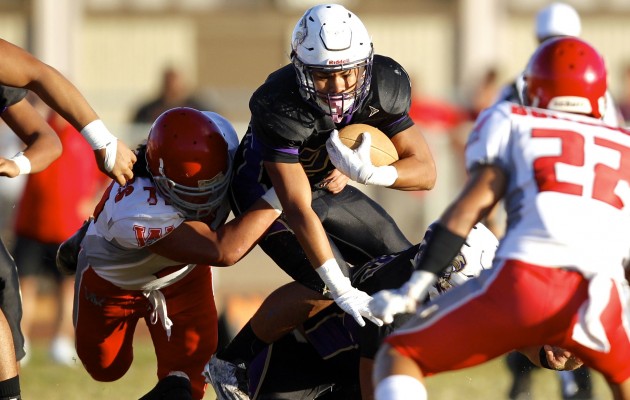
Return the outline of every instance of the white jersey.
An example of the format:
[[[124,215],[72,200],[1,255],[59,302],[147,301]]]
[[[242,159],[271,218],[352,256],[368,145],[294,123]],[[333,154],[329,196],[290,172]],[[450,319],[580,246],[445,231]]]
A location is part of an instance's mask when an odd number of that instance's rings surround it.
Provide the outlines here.
[[[147,246],[164,237],[184,222],[184,218],[173,206],[166,204],[149,178],[138,177],[123,187],[113,182],[100,211],[88,229],[82,246],[88,262],[99,276],[124,289],[144,290],[157,289],[151,286],[157,278],[154,274],[168,267],[180,264],[147,250]],[[178,278],[183,277],[193,266],[183,266]]]
[[[508,258],[543,266],[577,268],[589,278],[597,272],[623,280],[622,259],[627,256],[630,243],[626,233],[630,224],[630,136],[627,131],[605,125],[602,121],[584,116],[521,106],[510,102],[501,102],[483,112],[478,119],[468,141],[466,151],[466,164],[468,171],[480,164],[494,164],[503,169],[509,178],[504,200],[508,217],[506,233],[497,251],[497,259]]]

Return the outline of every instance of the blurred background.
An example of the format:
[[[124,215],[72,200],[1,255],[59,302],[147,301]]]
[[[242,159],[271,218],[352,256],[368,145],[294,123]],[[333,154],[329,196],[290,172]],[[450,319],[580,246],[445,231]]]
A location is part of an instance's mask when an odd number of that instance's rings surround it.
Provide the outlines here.
[[[240,135],[244,134],[249,117],[248,98],[270,73],[288,62],[290,35],[296,22],[306,9],[321,2],[307,0],[0,0],[0,37],[25,48],[69,77],[83,93],[113,133],[134,147],[146,137],[155,103],[172,101],[218,112],[231,119]],[[412,116],[423,129],[437,162],[438,178],[436,188],[427,194],[363,188],[390,212],[413,243],[419,241],[427,225],[437,217],[456,192],[464,178],[462,147],[475,116],[493,100],[501,86],[510,82],[522,70],[535,47],[534,20],[536,12],[551,2],[538,0],[338,0],[361,18],[372,36],[376,52],[394,58],[405,67],[412,79],[414,94]],[[630,54],[626,45],[630,32],[630,0],[574,0],[565,2],[576,8],[582,19],[582,36],[603,53],[608,63],[610,91],[620,104],[630,92]],[[226,308],[232,295],[240,300],[234,307],[246,318],[264,295],[288,279],[260,250],[256,249],[235,267],[217,270],[215,284],[219,308]],[[13,212],[22,187],[19,179],[0,178],[1,209],[0,222],[5,240],[11,244]],[[0,127],[0,149],[3,155],[13,155],[19,145],[5,127]]]

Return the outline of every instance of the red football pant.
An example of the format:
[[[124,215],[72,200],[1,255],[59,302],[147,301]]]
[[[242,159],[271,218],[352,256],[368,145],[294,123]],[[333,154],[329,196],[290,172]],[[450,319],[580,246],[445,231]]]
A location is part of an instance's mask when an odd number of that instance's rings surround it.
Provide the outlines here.
[[[149,330],[156,354],[158,379],[162,379],[172,371],[183,371],[190,377],[194,399],[203,399],[206,384],[202,373],[205,365],[216,350],[218,338],[217,315],[213,294],[211,267],[198,265],[183,279],[161,290],[166,300],[168,316],[173,322],[170,341],[160,320],[155,324],[150,324],[152,307],[143,294],[136,290],[124,290],[101,278],[89,267],[82,273],[75,296],[74,318],[77,353],[89,374],[97,381],[114,381],[122,377],[130,367],[133,359],[133,337],[138,320],[144,318]]]
[[[479,279],[471,280],[436,299],[437,311],[423,318],[417,317],[412,319],[385,340],[401,353],[413,359],[427,376],[435,373],[475,366],[512,350],[528,346],[549,344],[561,347],[571,351],[583,360],[586,365],[602,373],[610,382],[621,383],[630,377],[630,352],[628,300],[620,285],[613,285],[608,293],[597,293],[608,300],[599,318],[611,347],[609,352],[596,351],[572,340],[573,327],[578,321],[580,309],[588,299],[588,282],[580,273],[564,269],[549,268],[532,265],[513,260],[509,260],[481,275]]]

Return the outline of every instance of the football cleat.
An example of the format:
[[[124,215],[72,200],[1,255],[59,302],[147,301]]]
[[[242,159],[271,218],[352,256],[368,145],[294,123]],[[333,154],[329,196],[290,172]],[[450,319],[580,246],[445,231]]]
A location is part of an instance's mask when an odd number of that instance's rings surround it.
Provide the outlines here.
[[[203,374],[206,378],[206,382],[211,384],[214,390],[218,400],[249,400],[247,372],[245,366],[242,364],[237,365],[227,361],[219,359],[214,354],[206,365]]]
[[[74,275],[76,271],[78,262],[78,257],[81,247],[81,243],[93,218],[91,217],[85,221],[81,227],[69,238],[60,245],[57,251],[56,258],[56,266],[62,275]]]
[[[171,372],[167,377],[160,380],[157,384],[151,391],[140,398],[139,400],[193,400],[191,383],[186,374],[180,371]]]

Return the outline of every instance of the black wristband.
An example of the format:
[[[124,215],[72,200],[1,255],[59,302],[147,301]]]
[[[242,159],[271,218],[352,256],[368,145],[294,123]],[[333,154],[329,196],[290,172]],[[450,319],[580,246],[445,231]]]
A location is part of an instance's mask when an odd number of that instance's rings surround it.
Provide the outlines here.
[[[418,265],[416,269],[427,271],[439,275],[450,263],[457,255],[464,244],[466,239],[452,232],[440,224],[433,224],[431,234],[427,241],[425,249],[422,254]]]
[[[541,346],[539,353],[539,359],[541,366],[547,369],[555,370],[555,368],[552,368],[548,362],[548,361],[544,346]]]

